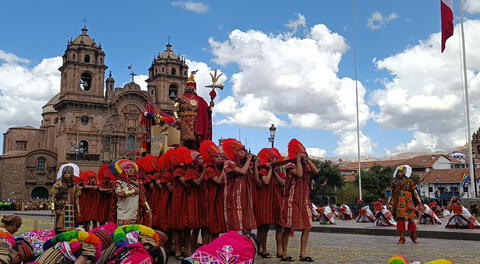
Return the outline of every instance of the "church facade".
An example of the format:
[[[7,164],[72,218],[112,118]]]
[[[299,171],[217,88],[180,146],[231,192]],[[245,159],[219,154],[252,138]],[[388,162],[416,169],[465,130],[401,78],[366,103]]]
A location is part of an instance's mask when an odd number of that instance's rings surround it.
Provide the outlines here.
[[[165,51],[155,57],[148,71],[147,91],[143,91],[133,80],[122,88],[115,88],[115,82],[110,72],[106,79],[105,51],[87,34],[88,30],[84,27],[81,34],[68,44],[63,56],[63,63],[59,70],[61,74],[60,92],[53,97],[42,109],[42,120],[39,128],[25,126],[9,128],[4,134],[3,153],[0,157],[0,199],[12,198],[21,199],[38,197],[46,198],[56,178],[57,168],[63,164],[71,162],[78,164],[82,171],[92,170],[96,172],[101,165],[121,158],[136,159],[140,144],[139,139],[145,128],[139,124],[142,112],[148,102],[152,103],[160,109],[168,113],[172,111],[174,101],[179,94],[183,93],[188,75],[188,67],[183,59],[173,52],[172,47],[169,43]]]

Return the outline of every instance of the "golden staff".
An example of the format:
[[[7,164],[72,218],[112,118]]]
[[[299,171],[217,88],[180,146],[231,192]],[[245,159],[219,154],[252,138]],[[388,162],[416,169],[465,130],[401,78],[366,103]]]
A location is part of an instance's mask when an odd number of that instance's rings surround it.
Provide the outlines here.
[[[210,88],[212,89],[209,94],[211,99],[210,104],[212,107],[213,105],[213,100],[216,98],[217,94],[215,90],[215,89],[219,88],[217,89],[223,90],[224,86],[224,83],[218,84],[217,83],[219,79],[223,74],[217,75],[218,73],[218,69],[215,69],[214,74],[210,73],[212,84],[206,86],[204,87]]]

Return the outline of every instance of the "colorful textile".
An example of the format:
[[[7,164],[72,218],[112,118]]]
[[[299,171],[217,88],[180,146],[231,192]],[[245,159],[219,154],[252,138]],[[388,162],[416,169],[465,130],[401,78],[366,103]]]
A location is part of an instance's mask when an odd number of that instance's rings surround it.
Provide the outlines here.
[[[22,239],[25,241],[32,247],[35,258],[36,257],[40,255],[44,252],[43,247],[44,243],[48,240],[56,236],[55,231],[53,230],[33,230],[35,231],[28,232],[21,235],[16,238],[18,241],[18,239]]]
[[[411,219],[415,218],[414,207],[415,209],[415,204],[413,198],[414,192],[416,192],[416,184],[412,180],[403,178],[405,179],[397,179],[392,183],[391,187],[392,193],[391,192],[393,205],[392,206],[392,211],[394,215],[397,220],[402,219]]]
[[[254,243],[248,237],[241,235],[234,231],[230,231],[209,243],[197,249],[193,255],[185,260],[184,262],[196,264],[252,264],[256,253]]]
[[[356,222],[363,223],[372,223],[376,221],[375,217],[371,211],[368,205],[363,207],[362,207],[359,212],[359,216],[356,221]]]

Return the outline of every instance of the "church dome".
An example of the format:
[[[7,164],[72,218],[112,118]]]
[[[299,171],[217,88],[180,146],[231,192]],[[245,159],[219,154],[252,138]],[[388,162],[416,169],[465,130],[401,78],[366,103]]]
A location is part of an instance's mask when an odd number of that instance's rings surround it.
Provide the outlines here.
[[[158,56],[159,59],[168,59],[175,60],[179,59],[179,56],[173,52],[171,43],[166,45],[167,49],[164,52],[159,55]]]
[[[61,93],[58,93],[48,101],[47,104],[42,107],[42,113],[44,114],[49,113],[53,113],[58,112],[54,109],[54,105],[55,105],[59,102],[60,94]]]
[[[88,31],[88,29],[84,27],[83,29],[82,27],[82,34],[81,34],[72,41],[71,44],[81,45],[96,46],[96,45],[95,41],[90,38],[87,33]]]

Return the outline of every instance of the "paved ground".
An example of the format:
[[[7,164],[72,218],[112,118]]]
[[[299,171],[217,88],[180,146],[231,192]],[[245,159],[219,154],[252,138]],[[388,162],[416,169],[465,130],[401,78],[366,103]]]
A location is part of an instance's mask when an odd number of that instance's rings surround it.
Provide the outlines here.
[[[431,239],[420,239],[421,243],[416,245],[409,241],[403,245],[396,244],[397,239],[389,236],[376,236],[360,235],[317,233],[311,233],[308,252],[315,259],[315,263],[329,264],[338,263],[353,263],[358,264],[379,263],[377,264],[385,263],[393,254],[400,254],[406,257],[410,262],[419,261],[422,263],[439,258],[449,258],[459,264],[476,264],[480,263],[479,243],[475,241]],[[293,257],[298,258],[298,250],[300,233],[296,233],[295,237],[292,237],[290,241],[290,253]],[[257,258],[254,263],[258,264],[279,263],[286,263],[274,258],[270,259],[265,259]],[[273,237],[269,237],[269,250],[274,256],[275,250]],[[181,262],[172,260],[172,263],[176,264]],[[305,263],[296,261],[291,263]]]

